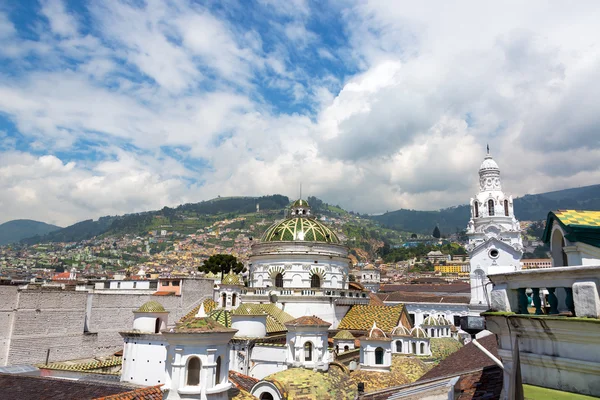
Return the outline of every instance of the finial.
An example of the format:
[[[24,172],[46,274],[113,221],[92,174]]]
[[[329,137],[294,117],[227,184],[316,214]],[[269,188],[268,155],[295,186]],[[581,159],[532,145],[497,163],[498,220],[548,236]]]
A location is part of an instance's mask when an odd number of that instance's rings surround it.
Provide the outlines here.
[[[207,315],[205,311],[204,304],[204,302],[202,302],[200,307],[196,315],[194,316],[197,318],[205,318]]]
[[[490,153],[490,150],[489,143],[487,145],[487,155],[491,154]]]

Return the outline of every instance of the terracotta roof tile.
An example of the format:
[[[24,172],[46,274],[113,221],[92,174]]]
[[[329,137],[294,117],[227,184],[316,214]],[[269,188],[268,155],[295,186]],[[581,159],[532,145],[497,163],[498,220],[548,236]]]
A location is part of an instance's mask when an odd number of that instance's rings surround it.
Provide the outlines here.
[[[159,388],[163,385],[159,385],[151,387],[146,387],[122,393],[104,397],[98,397],[93,400],[162,400],[163,396],[162,390]]]
[[[351,377],[355,384],[362,382],[365,384],[365,392],[371,392],[393,386],[397,386],[411,383],[415,381],[428,371],[429,366],[416,357],[394,354],[392,357],[392,364],[390,372],[383,372],[360,370],[360,369],[351,373]]]
[[[229,379],[238,389],[243,390],[249,392],[254,385],[260,381],[255,378],[242,374],[232,370],[229,370]]]
[[[382,302],[388,301],[392,302],[413,303],[438,303],[467,304],[471,301],[469,296],[448,296],[443,294],[421,293],[406,291],[396,291],[389,293],[382,293],[378,295]]]
[[[327,327],[331,326],[331,323],[327,322],[318,317],[313,315],[314,316],[303,316],[287,322],[286,321],[285,326],[316,326]]]
[[[131,391],[131,387],[126,386],[115,383],[97,383],[76,381],[43,377],[6,374],[0,374],[0,386],[3,400],[29,400],[50,399],[73,400],[95,399],[96,398]]]
[[[453,353],[443,360],[435,367],[419,380],[438,378],[449,376],[455,376],[465,372],[471,371],[496,364],[471,342]],[[477,340],[479,343],[498,358],[497,347],[497,340],[495,335],[489,335]]]
[[[501,394],[503,383],[503,372],[501,368],[495,365],[490,367],[486,367],[479,371],[461,375],[457,387],[461,393],[455,397],[458,400],[478,400],[499,399]]]

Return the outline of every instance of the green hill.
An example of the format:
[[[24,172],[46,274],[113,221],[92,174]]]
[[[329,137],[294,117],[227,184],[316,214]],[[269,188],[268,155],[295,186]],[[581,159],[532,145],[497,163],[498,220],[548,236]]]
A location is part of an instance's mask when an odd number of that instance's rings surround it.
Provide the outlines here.
[[[0,245],[4,245],[17,242],[24,238],[30,237],[36,235],[44,235],[57,230],[61,229],[60,227],[42,222],[25,219],[19,219],[6,222],[0,225]]]
[[[600,185],[593,185],[584,187],[568,189],[540,194],[528,195],[514,199],[515,212],[517,219],[524,221],[531,220],[541,220],[545,219],[549,211],[560,209],[585,209],[600,210]],[[431,234],[435,226],[438,225],[443,234],[450,234],[464,229],[470,217],[469,205],[461,205],[436,211],[422,211],[402,209],[371,217],[383,226],[393,229],[397,229],[425,234]]]

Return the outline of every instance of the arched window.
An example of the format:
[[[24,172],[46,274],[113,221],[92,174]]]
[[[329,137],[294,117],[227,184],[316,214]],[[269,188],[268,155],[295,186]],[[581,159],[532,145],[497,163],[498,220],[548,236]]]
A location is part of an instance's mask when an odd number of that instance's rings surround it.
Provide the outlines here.
[[[226,306],[226,297],[227,297],[225,293],[223,293],[222,296],[222,307],[225,308]]]
[[[320,278],[317,274],[313,274],[311,278],[311,288],[320,288],[321,285]]]
[[[380,347],[377,347],[375,351],[375,364],[377,365],[381,365],[383,364],[384,354],[384,349]]]
[[[509,207],[508,200],[504,200],[504,208],[505,216],[509,216]]]
[[[283,275],[280,273],[278,273],[275,277],[275,286],[279,288],[282,288],[283,286]]]
[[[474,203],[474,214],[475,218],[478,218],[479,216],[478,203],[476,200]]]
[[[491,198],[489,201],[488,199],[488,210],[489,216],[494,216],[494,202]]]
[[[350,351],[349,350],[349,346],[347,345],[345,346],[344,347],[344,352]]]
[[[422,343],[420,345],[420,354],[424,354],[425,352],[425,345],[426,344]]]
[[[305,361],[312,361],[312,354],[313,346],[311,342],[306,342],[304,346],[305,358],[304,356]]]
[[[267,392],[263,392],[260,397],[260,400],[274,400],[273,395]]]
[[[235,307],[236,306],[237,294],[234,293],[232,296],[232,307]]]
[[[417,354],[417,347],[415,342],[413,342],[412,345],[412,352],[413,354]]]
[[[396,351],[399,353],[403,352],[402,351],[402,341],[398,340],[397,342],[396,340]]]
[[[161,322],[160,318],[157,318],[155,322],[155,333],[159,333],[160,332]]]
[[[215,386],[221,383],[221,357],[219,356],[216,361],[216,365],[215,382]]]
[[[198,386],[200,382],[200,375],[201,365],[199,357],[189,357],[187,365],[187,376],[186,380],[187,386]]]

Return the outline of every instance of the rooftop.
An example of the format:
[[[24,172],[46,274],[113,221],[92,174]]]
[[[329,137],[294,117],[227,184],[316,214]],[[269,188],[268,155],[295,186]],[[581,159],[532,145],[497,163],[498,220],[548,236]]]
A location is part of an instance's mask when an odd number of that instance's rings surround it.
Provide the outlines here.
[[[402,304],[394,306],[362,305],[354,305],[348,312],[340,322],[337,329],[344,330],[358,330],[367,331],[371,329],[375,322],[380,329],[386,332],[391,332],[398,324],[404,308]]]
[[[407,356],[399,354],[392,354],[392,364],[390,372],[383,372],[360,370],[355,371],[351,373],[351,377],[355,384],[361,382],[365,383],[365,392],[369,392],[379,390],[392,386],[396,386],[414,382],[429,370],[430,367],[417,357]]]
[[[566,210],[559,210],[554,212],[550,212],[547,217],[545,229],[541,239],[545,242],[549,243],[551,236],[553,222],[556,221],[566,232],[565,238],[572,242],[582,242],[596,247],[600,247],[600,211]]]
[[[290,321],[294,320],[294,317],[279,308],[274,304],[271,303],[267,304],[254,304],[248,303],[241,305],[231,313],[234,315],[267,315],[266,328],[268,334],[287,331],[285,324]]]
[[[328,327],[332,324],[323,320],[318,317],[313,315],[314,316],[303,316],[287,322],[286,321],[285,326],[309,326]]]
[[[279,390],[282,395],[284,400],[341,400],[354,399],[357,394],[357,385],[350,378],[347,373],[333,364],[326,373],[303,368],[291,368],[268,376],[264,379],[273,383]]]
[[[159,302],[155,301],[148,301],[138,308],[135,312],[142,313],[167,312],[163,306]]]

